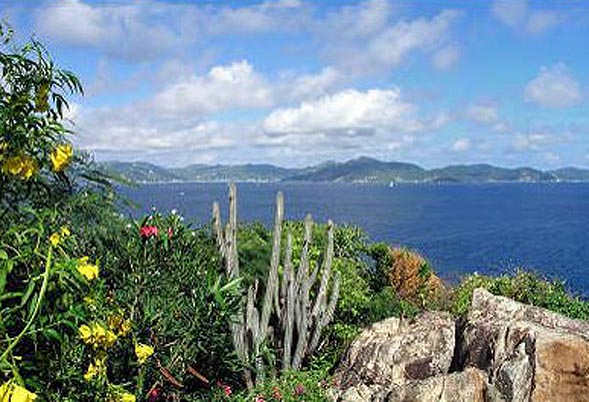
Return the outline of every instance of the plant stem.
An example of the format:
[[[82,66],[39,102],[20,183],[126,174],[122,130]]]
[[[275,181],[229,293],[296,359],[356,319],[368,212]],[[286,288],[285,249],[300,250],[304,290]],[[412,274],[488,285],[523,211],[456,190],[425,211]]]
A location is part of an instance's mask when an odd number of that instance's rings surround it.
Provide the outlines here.
[[[4,361],[12,350],[26,333],[32,324],[38,313],[46,291],[49,279],[49,275],[51,263],[53,248],[50,248],[47,255],[45,265],[45,270],[43,274],[43,281],[35,307],[32,314],[24,328],[12,342],[0,357],[0,362]]]

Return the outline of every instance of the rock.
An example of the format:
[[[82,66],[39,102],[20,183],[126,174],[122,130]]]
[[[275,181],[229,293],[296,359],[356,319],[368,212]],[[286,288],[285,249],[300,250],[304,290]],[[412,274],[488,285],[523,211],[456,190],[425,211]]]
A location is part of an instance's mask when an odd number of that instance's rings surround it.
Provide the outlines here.
[[[398,318],[390,318],[375,324],[363,332],[352,344],[348,350],[336,374],[336,379],[341,389],[346,389],[363,384],[368,386],[375,385],[386,386],[401,385],[408,381],[430,377],[435,375],[447,373],[450,367],[454,351],[455,339],[455,323],[450,314],[437,312],[427,312],[410,321],[401,322]]]
[[[404,386],[394,389],[387,397],[387,402],[395,402],[399,401],[410,402],[416,401],[425,402],[484,402],[486,391],[486,376],[484,372],[475,368],[469,368],[464,371],[432,377],[419,381],[415,381],[408,383]]]
[[[458,359],[463,367],[474,366],[487,372],[491,386],[488,399],[511,401],[589,401],[589,322],[571,319],[544,309],[516,302],[507,298],[493,295],[481,288],[474,291],[471,307],[460,335],[462,339]]]
[[[340,385],[345,388],[362,383],[370,385],[374,384],[381,385],[402,384],[409,380],[421,379],[448,372],[452,361],[455,341],[455,323],[450,314],[429,312],[423,314],[408,322],[402,322],[396,318],[391,318],[375,324],[363,332],[351,345],[344,359],[336,377]]]
[[[387,388],[376,385],[369,386],[362,384],[349,388],[340,394],[338,402],[397,402],[401,401],[408,402],[485,402],[486,376],[484,372],[475,368],[469,368],[462,372],[440,375],[421,380],[408,381],[403,385],[392,385]]]
[[[449,314],[437,312],[424,313],[409,322],[402,323],[398,318],[391,318],[375,324],[366,330],[353,342],[336,373],[335,380],[339,384],[332,394],[333,400],[344,402],[441,401],[541,402],[589,401],[589,322],[571,319],[544,309],[516,302],[504,297],[495,296],[481,288],[474,291],[471,308],[465,318],[456,323]]]

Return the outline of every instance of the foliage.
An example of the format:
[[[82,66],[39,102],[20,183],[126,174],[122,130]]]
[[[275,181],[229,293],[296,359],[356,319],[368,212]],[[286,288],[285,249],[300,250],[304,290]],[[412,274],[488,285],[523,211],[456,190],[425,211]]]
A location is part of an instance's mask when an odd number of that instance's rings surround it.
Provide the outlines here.
[[[0,195],[0,214],[4,215],[9,212],[16,212],[25,205],[35,207],[58,204],[64,194],[71,193],[76,185],[71,173],[83,170],[83,156],[73,155],[73,149],[67,138],[71,132],[65,123],[64,117],[68,107],[66,96],[82,93],[81,83],[71,72],[57,68],[43,46],[35,40],[16,48],[12,48],[12,29],[0,24]]]
[[[229,330],[230,318],[235,314],[240,294],[238,285],[239,280],[227,281],[223,275],[214,239],[207,228],[195,229],[183,224],[183,218],[174,212],[166,217],[155,211],[141,221],[127,225],[101,239],[101,244],[96,246],[100,253],[105,256],[109,293],[116,303],[125,306],[134,325],[135,341],[153,346],[155,350],[155,359],[148,361],[148,367],[137,392],[146,393],[154,387],[160,390],[161,395],[186,395],[203,393],[218,379],[234,384],[238,381],[235,372],[239,367],[236,357],[232,352]],[[129,374],[123,371],[119,375],[119,381],[123,381]]]
[[[475,274],[465,277],[454,291],[454,300],[451,310],[454,314],[459,315],[465,314],[470,305],[473,290],[480,287],[484,288],[496,295],[505,296],[520,302],[545,308],[572,318],[589,320],[589,302],[568,293],[564,281],[551,280],[544,278],[536,273],[519,270],[514,275],[503,275],[496,277]]]
[[[236,395],[232,400],[246,402],[256,401],[273,402],[285,402],[308,401],[318,402],[330,400],[327,394],[328,381],[329,375],[325,369],[313,369],[302,371],[288,371],[283,373],[280,378],[266,381],[249,391],[244,391]]]

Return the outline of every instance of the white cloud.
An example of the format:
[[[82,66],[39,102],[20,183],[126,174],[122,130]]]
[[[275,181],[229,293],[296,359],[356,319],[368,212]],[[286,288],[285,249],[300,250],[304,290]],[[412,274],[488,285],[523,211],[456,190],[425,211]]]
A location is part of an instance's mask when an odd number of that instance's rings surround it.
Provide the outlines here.
[[[562,62],[550,67],[543,67],[540,71],[539,75],[526,85],[524,92],[524,96],[526,101],[535,103],[546,108],[563,108],[575,106],[581,103],[583,99],[579,83],[570,75],[566,67]]]
[[[471,145],[470,139],[466,138],[460,138],[455,141],[452,145],[452,150],[458,152],[463,152],[469,150]]]
[[[560,15],[555,12],[551,11],[544,10],[540,10],[531,13],[528,18],[527,22],[525,26],[526,32],[530,34],[540,34],[555,26],[560,23],[562,19]]]
[[[496,0],[493,4],[491,9],[493,13],[500,21],[509,26],[514,27],[522,23],[525,19],[528,11],[527,6],[527,0]]]
[[[344,77],[338,70],[332,67],[326,67],[319,72],[320,73],[303,75],[296,78],[291,82],[286,83],[291,98],[296,100],[314,98],[325,95],[341,81]]]
[[[390,70],[398,66],[410,55],[416,52],[420,52],[429,55],[434,55],[432,62],[438,66],[449,67],[458,57],[457,48],[451,49],[452,44],[451,29],[459,18],[463,15],[461,11],[445,10],[431,18],[420,17],[412,20],[402,19],[392,22],[382,16],[370,18],[369,28],[360,24],[363,18],[360,13],[355,20],[343,19],[338,27],[335,21],[322,27],[321,34],[324,38],[324,54],[344,70],[351,71],[357,74],[373,73]],[[380,6],[382,2],[367,3]],[[350,21],[356,21],[357,27]],[[436,57],[436,52],[441,52]]]
[[[418,120],[415,116],[416,106],[401,99],[401,91],[397,89],[357,91],[352,89],[343,91],[314,100],[302,102],[298,107],[290,108],[281,108],[273,111],[265,118],[264,125],[265,131],[273,135],[298,134],[315,134],[347,136],[360,136],[373,135],[376,131],[409,132],[421,131],[440,124],[445,124],[440,118],[429,121]]]
[[[274,31],[290,31],[307,29],[311,18],[311,8],[301,1],[295,0],[270,0],[257,4],[240,7],[203,7],[199,22],[205,31],[211,35],[234,34],[255,34]]]
[[[206,76],[198,76],[194,75],[185,80],[173,84],[165,88],[155,95],[150,102],[150,106],[153,110],[163,113],[166,117],[189,116],[200,116],[227,110],[263,108],[271,105],[273,101],[273,92],[271,87],[261,75],[255,71],[251,64],[245,61],[236,62],[226,66],[217,66],[212,68]]]
[[[465,114],[467,118],[481,124],[489,125],[494,124],[499,122],[499,116],[498,111],[496,106],[490,105],[471,105],[467,110]]]
[[[150,60],[173,48],[194,42],[197,36],[195,26],[186,20],[191,16],[191,8],[186,6],[175,6],[154,2],[138,2],[122,4],[91,5],[78,0],[60,0],[46,3],[34,12],[35,30],[42,35],[58,42],[70,45],[96,48],[113,57],[136,61]]]
[[[181,53],[196,46],[203,52],[209,39],[221,35],[252,35],[276,33],[306,34],[317,40],[323,54],[343,71],[358,73],[386,71],[396,67],[411,54],[419,52],[431,57],[434,67],[442,70],[449,68],[458,60],[459,52],[451,37],[451,28],[463,13],[446,9],[430,18],[402,18],[394,14],[394,2],[387,0],[367,0],[351,6],[338,6],[325,13],[312,3],[295,0],[268,1],[240,6],[231,6],[216,4],[202,5],[186,3],[145,2],[129,1],[101,4],[79,0],[57,0],[45,3],[35,11],[35,30],[43,36],[64,44],[97,49],[106,56],[133,61],[149,61],[160,60],[162,55],[174,52]]]
[[[518,133],[514,136],[513,145],[516,150],[525,151],[538,151],[545,149],[561,142],[569,141],[571,137],[570,133],[567,131],[560,132],[551,127],[535,127],[530,129],[530,131],[523,133]]]
[[[432,57],[432,66],[438,70],[443,71],[451,69],[458,61],[460,57],[460,49],[454,44],[443,47],[435,52]]]
[[[537,10],[529,9],[527,0],[495,0],[491,8],[493,15],[503,23],[515,29],[521,29],[525,32],[532,35],[540,34],[555,26],[563,20],[562,15],[555,11],[541,9]]]

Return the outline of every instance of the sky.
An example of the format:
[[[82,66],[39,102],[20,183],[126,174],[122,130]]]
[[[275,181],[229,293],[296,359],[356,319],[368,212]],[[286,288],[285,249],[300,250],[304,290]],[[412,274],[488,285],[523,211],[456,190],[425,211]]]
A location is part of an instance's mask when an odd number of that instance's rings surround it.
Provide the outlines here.
[[[259,1],[19,0],[0,0],[0,17],[12,25],[20,42],[33,36],[45,43],[57,64],[78,74],[85,88],[85,96],[72,98],[68,116],[76,133],[72,139],[77,147],[91,151],[98,160],[145,161],[162,165],[267,163],[295,167],[368,156],[383,160],[412,162],[428,167],[470,163],[491,163],[507,167],[530,166],[545,169],[567,166],[589,167],[589,0],[546,1],[506,0],[416,0],[316,1],[294,0]]]

